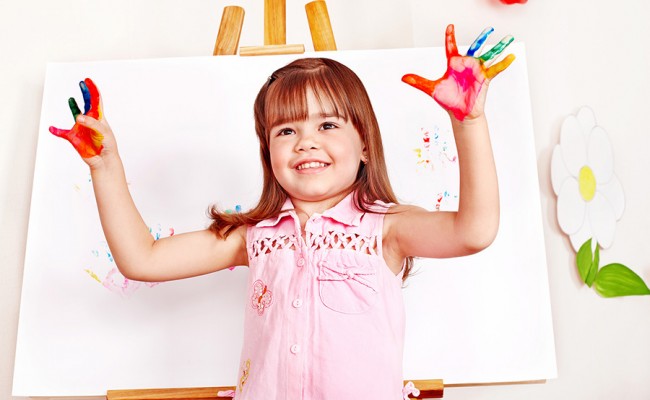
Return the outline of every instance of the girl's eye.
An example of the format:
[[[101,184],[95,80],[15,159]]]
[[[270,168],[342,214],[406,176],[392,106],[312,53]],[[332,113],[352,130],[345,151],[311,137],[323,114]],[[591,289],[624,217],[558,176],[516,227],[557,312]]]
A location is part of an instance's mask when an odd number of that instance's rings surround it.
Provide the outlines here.
[[[322,124],[320,129],[322,130],[326,130],[333,129],[338,128],[336,127],[338,126],[333,123],[327,122]]]
[[[292,135],[296,132],[293,129],[289,128],[284,128],[278,131],[278,136],[283,136]]]

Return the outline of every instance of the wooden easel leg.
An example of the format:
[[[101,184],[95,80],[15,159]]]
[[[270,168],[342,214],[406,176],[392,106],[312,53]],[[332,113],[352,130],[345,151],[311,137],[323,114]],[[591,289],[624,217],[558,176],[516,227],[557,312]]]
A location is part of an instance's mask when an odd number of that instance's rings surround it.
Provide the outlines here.
[[[245,13],[243,8],[238,6],[228,6],[224,8],[218,34],[213,53],[213,55],[236,55],[242,28]]]
[[[309,25],[313,44],[315,51],[333,51],[337,50],[327,8],[325,1],[320,0],[316,1],[313,1],[305,5]]]
[[[264,45],[282,45],[286,44],[286,0],[264,0]]]

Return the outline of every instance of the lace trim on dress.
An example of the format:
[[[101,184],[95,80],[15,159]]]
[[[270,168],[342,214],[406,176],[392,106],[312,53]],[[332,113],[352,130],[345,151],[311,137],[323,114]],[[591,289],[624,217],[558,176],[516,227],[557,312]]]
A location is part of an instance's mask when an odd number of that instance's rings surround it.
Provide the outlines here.
[[[294,235],[282,235],[274,237],[260,239],[251,243],[250,259],[260,256],[263,254],[269,254],[273,251],[287,249],[295,250],[299,247],[297,244],[297,237]]]
[[[365,236],[354,233],[347,233],[330,231],[325,235],[313,235],[308,232],[305,240],[307,247],[313,250],[351,250],[368,255],[377,255],[378,240],[377,236]],[[296,235],[280,235],[273,237],[259,239],[251,243],[250,259],[254,258],[264,254],[269,254],[274,251],[288,249],[295,250],[299,247]]]
[[[373,236],[369,237],[360,235],[355,233],[351,234],[331,231],[327,233],[327,235],[312,236],[312,242],[309,248],[321,250],[332,250],[336,249],[345,250],[353,250],[357,252],[369,255],[377,255],[377,237]]]

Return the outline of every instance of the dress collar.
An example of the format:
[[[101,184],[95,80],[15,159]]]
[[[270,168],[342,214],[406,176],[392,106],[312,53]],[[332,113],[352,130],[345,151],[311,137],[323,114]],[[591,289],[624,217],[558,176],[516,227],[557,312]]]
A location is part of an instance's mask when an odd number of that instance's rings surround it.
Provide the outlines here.
[[[355,206],[354,201],[354,192],[351,192],[337,204],[331,208],[323,212],[321,216],[330,218],[340,223],[350,226],[359,226],[362,217],[364,213]],[[281,211],[277,216],[266,219],[256,224],[257,227],[271,227],[277,225],[284,217],[291,216],[297,219],[297,216],[290,198],[287,198],[281,209]],[[316,212],[312,217],[318,215]]]

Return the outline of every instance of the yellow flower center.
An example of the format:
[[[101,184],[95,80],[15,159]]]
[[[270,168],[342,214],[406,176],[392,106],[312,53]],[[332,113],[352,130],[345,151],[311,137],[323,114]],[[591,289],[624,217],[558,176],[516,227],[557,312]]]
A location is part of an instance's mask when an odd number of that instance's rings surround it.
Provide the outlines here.
[[[596,180],[592,170],[587,166],[583,166],[579,173],[579,190],[581,195],[583,199],[587,202],[591,201],[595,195],[596,189]]]

